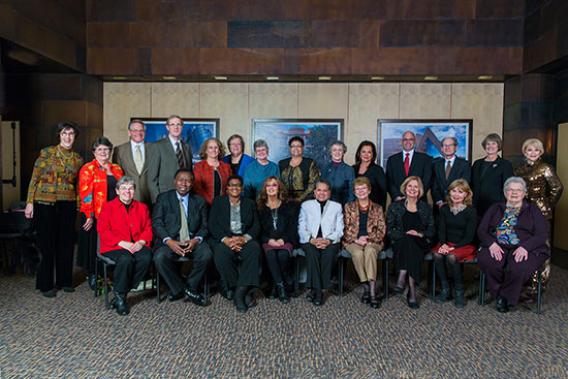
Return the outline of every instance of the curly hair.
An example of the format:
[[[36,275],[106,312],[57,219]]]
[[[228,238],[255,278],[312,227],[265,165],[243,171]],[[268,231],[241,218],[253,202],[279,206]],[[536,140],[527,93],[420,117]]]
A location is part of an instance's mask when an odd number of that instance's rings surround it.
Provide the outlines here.
[[[217,158],[220,160],[226,155],[224,146],[218,138],[212,137],[204,141],[200,148],[199,153],[200,159],[204,159],[208,158],[206,153],[208,144],[212,141],[216,142],[216,143],[219,148],[219,153]]]
[[[262,188],[259,195],[257,199],[257,208],[262,209],[267,202],[268,196],[266,190],[266,186],[269,181],[275,180],[278,185],[278,199],[283,203],[287,202],[288,196],[287,189],[283,183],[278,177],[274,176],[268,176],[263,183]]]

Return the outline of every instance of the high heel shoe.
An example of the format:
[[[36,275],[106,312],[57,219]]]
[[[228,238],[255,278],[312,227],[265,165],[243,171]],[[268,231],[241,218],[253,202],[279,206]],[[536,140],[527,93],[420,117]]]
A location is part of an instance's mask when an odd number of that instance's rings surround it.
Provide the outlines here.
[[[278,297],[281,303],[282,302],[284,304],[288,304],[290,300],[287,292],[284,283],[278,283],[276,286]]]
[[[408,294],[407,297],[407,304],[409,308],[414,309],[419,309],[419,304],[417,300],[416,299],[413,301],[410,300],[410,294]]]
[[[401,286],[397,283],[393,288],[393,292],[397,294],[402,294],[404,292],[405,288],[405,286]]]
[[[380,307],[380,303],[379,299],[375,296],[370,296],[369,305],[370,307],[374,309],[378,309]]]

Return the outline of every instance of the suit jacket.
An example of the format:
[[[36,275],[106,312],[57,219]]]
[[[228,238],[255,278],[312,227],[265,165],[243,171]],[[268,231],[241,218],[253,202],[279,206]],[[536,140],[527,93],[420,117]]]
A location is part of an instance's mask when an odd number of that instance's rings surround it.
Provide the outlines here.
[[[344,225],[342,207],[342,205],[329,199],[325,205],[322,215],[320,203],[316,200],[309,200],[302,203],[300,211],[298,226],[298,231],[300,243],[309,243],[310,238],[316,238],[321,222],[322,237],[331,240],[333,244],[339,243],[343,234]]]
[[[175,189],[164,192],[159,195],[153,209],[152,223],[155,235],[158,241],[156,242],[157,246],[163,245],[164,238],[168,237],[178,241],[180,237],[181,222],[180,205]],[[204,199],[197,195],[190,193],[188,204],[187,222],[190,238],[199,237],[205,239],[208,234],[208,212],[207,205]]]
[[[385,219],[382,207],[374,202],[370,201],[369,211],[368,209],[367,228],[368,242],[378,244],[381,250],[384,244],[384,239],[386,231],[386,226]],[[345,229],[342,242],[344,246],[354,243],[357,240],[359,232],[359,220],[360,216],[359,207],[356,200],[345,205],[344,210],[344,219]]]
[[[437,158],[433,161],[432,166],[433,179],[432,182],[432,197],[435,203],[439,201],[445,202],[445,198],[447,194],[447,187],[455,180],[460,179],[464,179],[469,183],[471,180],[471,168],[468,161],[462,158],[456,156],[447,180],[445,174],[445,164],[446,160],[443,158]]]
[[[152,145],[144,142],[144,162],[141,174],[137,171],[132,152],[131,142],[129,141],[114,148],[114,154],[113,161],[121,167],[126,175],[134,179],[136,187],[134,198],[146,204],[151,204],[151,199],[148,185],[147,176],[149,163],[152,159]]]
[[[504,183],[509,177],[513,176],[513,169],[512,165],[509,161],[499,157],[483,171],[484,158],[479,159],[474,162],[472,170],[472,179],[473,205],[477,210],[480,218],[492,204],[505,201],[503,190]]]
[[[400,187],[402,183],[406,178],[404,170],[403,152],[400,152],[389,157],[387,161],[387,177],[388,189],[392,202],[399,196],[404,196],[400,191]],[[432,170],[431,165],[432,158],[427,154],[416,151],[414,151],[408,176],[417,176],[421,178],[424,188],[424,195],[425,197],[430,187],[430,183]]]
[[[153,144],[153,153],[152,158],[149,162],[147,175],[148,185],[152,203],[154,203],[160,193],[173,189],[173,182],[175,173],[180,167],[173,147],[168,137],[167,137]],[[181,140],[182,149],[186,163],[186,167],[191,170],[192,168],[192,153],[191,148],[188,144]]]
[[[235,234],[231,231],[230,224],[230,201],[228,195],[224,195],[215,198],[212,205],[210,212],[209,232],[213,241],[219,244],[224,237],[231,237]],[[256,205],[253,200],[246,198],[241,198],[240,204],[240,208],[242,227],[242,235],[249,234],[253,239],[257,238],[260,231],[260,225],[256,209]]]

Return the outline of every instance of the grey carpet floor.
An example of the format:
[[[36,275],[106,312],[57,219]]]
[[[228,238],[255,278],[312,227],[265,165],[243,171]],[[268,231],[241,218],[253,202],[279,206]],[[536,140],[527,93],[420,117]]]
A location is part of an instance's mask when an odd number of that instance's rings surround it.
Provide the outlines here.
[[[504,315],[497,313],[492,305],[480,306],[471,299],[464,310],[458,310],[450,303],[438,305],[422,297],[420,310],[411,311],[400,296],[390,297],[377,311],[360,304],[360,288],[355,288],[342,298],[331,296],[322,308],[315,308],[301,296],[285,306],[274,300],[262,298],[257,306],[244,315],[238,314],[232,305],[218,295],[212,296],[212,306],[201,308],[182,302],[156,304],[150,293],[130,296],[131,314],[124,318],[104,309],[103,298],[94,299],[86,284],[81,284],[73,294],[59,292],[55,299],[44,298],[35,291],[33,278],[14,276],[0,278],[0,378],[161,378],[180,377],[203,378],[543,378],[568,378],[568,271],[554,267],[552,280],[543,301],[544,313],[537,315],[522,307]]]

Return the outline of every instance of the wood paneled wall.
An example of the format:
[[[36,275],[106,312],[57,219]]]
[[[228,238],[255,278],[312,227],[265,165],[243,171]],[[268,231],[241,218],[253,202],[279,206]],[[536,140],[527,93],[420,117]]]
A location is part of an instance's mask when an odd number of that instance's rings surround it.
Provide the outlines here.
[[[345,120],[344,140],[348,146],[347,161],[352,162],[358,142],[365,139],[377,141],[377,118],[412,118],[473,119],[473,155],[475,159],[482,155],[481,140],[490,132],[502,133],[503,105],[503,84],[475,84],[463,83],[441,84],[406,83],[358,84],[331,83],[327,84],[299,83],[266,84],[262,83],[227,83],[219,84],[197,83],[104,83],[104,133],[115,145],[127,141],[127,126],[131,117],[166,117],[172,114],[178,114],[183,117],[220,118],[220,136],[224,142],[233,132],[245,136],[248,152],[251,144],[251,119],[256,118],[340,118]]]
[[[415,75],[431,74],[462,75],[490,74],[495,75],[520,74],[522,65],[522,45],[524,0],[320,0],[171,0],[165,1],[143,0],[87,0],[87,65],[89,74],[104,75],[131,75],[292,74],[296,75],[339,74],[366,75],[370,74]]]

